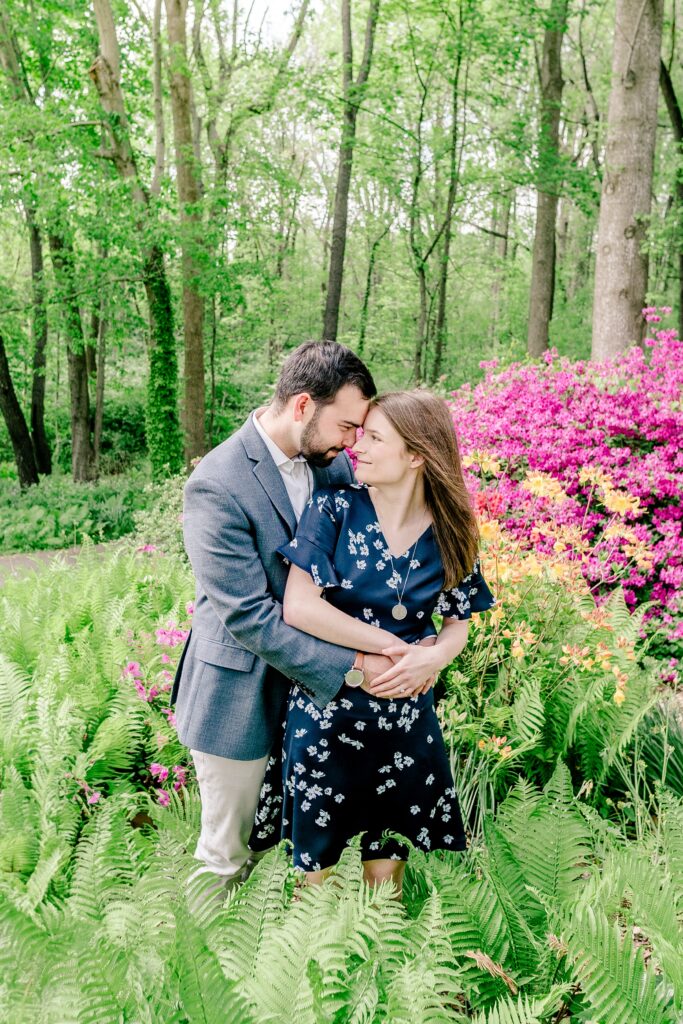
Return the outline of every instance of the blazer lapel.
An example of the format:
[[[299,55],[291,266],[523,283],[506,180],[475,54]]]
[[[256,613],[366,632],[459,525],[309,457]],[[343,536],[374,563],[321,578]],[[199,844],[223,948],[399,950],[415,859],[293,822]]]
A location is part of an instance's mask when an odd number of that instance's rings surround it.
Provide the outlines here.
[[[275,464],[262,439],[255,428],[250,417],[241,429],[241,439],[249,458],[254,462],[253,473],[263,488],[266,495],[282,519],[288,527],[292,537],[296,529],[296,518],[280,472]]]

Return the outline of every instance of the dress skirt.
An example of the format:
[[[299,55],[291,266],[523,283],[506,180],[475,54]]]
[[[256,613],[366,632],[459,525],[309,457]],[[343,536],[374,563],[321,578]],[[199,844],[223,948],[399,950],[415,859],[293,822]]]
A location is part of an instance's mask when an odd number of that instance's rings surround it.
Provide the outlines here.
[[[362,859],[407,859],[408,848],[394,839],[382,840],[384,830],[400,833],[425,853],[435,849],[464,850],[466,839],[447,754],[435,709],[433,691],[412,698],[398,699],[375,698],[361,689],[346,688],[321,710],[295,684],[290,691],[282,747],[277,747],[267,769],[250,845],[255,850],[265,849],[285,837],[293,842],[295,867],[314,872],[335,865],[348,841],[362,831]]]

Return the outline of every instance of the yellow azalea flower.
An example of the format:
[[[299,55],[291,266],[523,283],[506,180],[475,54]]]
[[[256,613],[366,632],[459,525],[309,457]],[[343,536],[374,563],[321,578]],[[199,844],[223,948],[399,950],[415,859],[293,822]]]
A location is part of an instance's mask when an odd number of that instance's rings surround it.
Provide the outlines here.
[[[495,476],[499,475],[501,471],[500,463],[495,459],[485,454],[480,457],[479,464],[481,469],[484,473],[488,473]]]
[[[494,520],[487,520],[480,523],[479,529],[482,540],[491,541],[497,539],[500,535],[501,531],[500,524]]]
[[[553,550],[559,553],[564,551],[567,549],[567,545],[564,541],[560,540],[556,540],[553,546]]]
[[[563,501],[567,499],[566,494],[557,480],[549,474],[539,472],[528,471],[526,479],[521,485],[533,494],[543,497],[547,497],[551,500],[556,501]]]
[[[612,666],[612,672],[616,678],[618,687],[625,687],[628,682],[628,676],[624,671],[620,670],[618,666]]]
[[[584,467],[580,470],[579,477],[579,482],[584,484],[589,483],[605,486],[611,485],[611,477],[600,468],[596,466],[594,467]]]
[[[471,455],[462,456],[461,463],[463,467],[468,468],[474,464],[475,464],[475,460]]]
[[[623,704],[626,698],[624,693],[622,689],[617,688],[613,696],[613,702],[618,705]]]
[[[638,539],[635,530],[631,527],[625,524],[619,523],[612,523],[603,531],[603,539],[615,539],[619,538],[623,540],[627,540],[637,544]]]
[[[499,623],[502,619],[504,615],[503,609],[501,604],[497,604],[489,614],[489,621],[495,623]]]
[[[506,758],[510,756],[512,752],[512,747],[508,745],[500,750],[500,754],[501,758]]]
[[[520,659],[524,657],[524,651],[520,642],[517,638],[511,646],[511,654],[513,658]]]
[[[483,738],[478,741],[478,747],[480,750],[484,750],[486,746],[486,742]]]
[[[603,505],[610,511],[619,515],[623,515],[627,512],[631,512],[635,515],[640,515],[645,511],[638,498],[627,493],[605,488],[602,498]]]

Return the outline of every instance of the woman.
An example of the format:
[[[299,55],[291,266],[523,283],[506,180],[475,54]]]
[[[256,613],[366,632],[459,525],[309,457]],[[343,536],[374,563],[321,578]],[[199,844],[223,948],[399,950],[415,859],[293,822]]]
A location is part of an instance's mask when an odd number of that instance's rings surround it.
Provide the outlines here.
[[[305,871],[309,882],[320,882],[337,861],[348,840],[361,831],[365,878],[372,884],[391,877],[400,891],[407,848],[393,839],[382,845],[383,830],[399,832],[421,849],[465,849],[466,840],[448,758],[436,715],[431,684],[434,674],[450,663],[466,644],[469,614],[489,608],[495,601],[478,568],[478,531],[463,477],[455,434],[445,403],[426,391],[389,392],[373,401],[364,424],[364,434],[355,444],[357,485],[317,491],[305,507],[295,538],[279,552],[291,562],[283,609],[285,621],[307,633],[363,652],[388,654],[395,665],[371,684],[364,681],[360,654],[340,694],[321,711],[294,684],[289,697],[282,750],[269,764],[250,845],[260,850],[285,837],[293,842],[294,865]],[[419,657],[426,666],[421,684],[413,689],[409,669]],[[443,625],[437,637],[431,613],[443,615]],[[415,650],[417,645],[430,645],[429,655]],[[281,837],[276,834],[281,812]]]

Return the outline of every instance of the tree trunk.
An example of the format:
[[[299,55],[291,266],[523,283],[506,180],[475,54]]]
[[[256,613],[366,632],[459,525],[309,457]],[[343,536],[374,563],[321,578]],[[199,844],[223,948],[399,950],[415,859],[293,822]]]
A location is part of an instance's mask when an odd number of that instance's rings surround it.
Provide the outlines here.
[[[39,483],[38,468],[31,438],[26,421],[14,388],[2,335],[0,333],[0,409],[6,424],[13,450],[21,489]]]
[[[97,317],[96,350],[95,393],[95,406],[93,432],[93,444],[95,455],[96,473],[99,474],[103,420],[106,351],[106,313],[104,297],[101,297]]]
[[[176,161],[176,175],[182,232],[183,309],[185,358],[184,369],[185,384],[183,417],[186,469],[191,469],[191,459],[206,454],[204,354],[203,340],[204,300],[199,287],[200,270],[195,259],[201,233],[200,191],[194,154],[190,95],[191,83],[187,59],[186,22],[187,0],[166,0],[166,9],[169,46],[169,69]]]
[[[353,53],[351,19],[351,0],[342,0],[343,60],[343,77],[344,107],[342,132],[335,197],[329,272],[324,315],[323,340],[336,341],[337,336],[347,230],[348,205],[358,110],[362,100],[370,69],[380,0],[371,0],[366,23],[365,48],[357,79],[353,82]]]
[[[501,298],[505,280],[506,262],[508,251],[510,217],[514,193],[512,189],[502,195],[500,208],[496,212],[494,244],[494,257],[495,261],[493,281],[491,287],[491,319],[489,329],[489,337],[495,348],[500,340],[498,336],[501,311]]]
[[[36,463],[40,473],[48,475],[52,472],[52,459],[44,423],[46,381],[45,376],[48,333],[47,312],[45,298],[44,264],[41,234],[36,222],[35,211],[26,203],[25,211],[29,234],[32,286],[33,316],[33,339],[34,343],[32,373],[31,414],[31,431]]]
[[[376,258],[377,252],[383,239],[389,231],[389,227],[386,227],[382,234],[373,241],[370,252],[364,292],[360,315],[360,321],[358,345],[358,355],[362,356],[364,348],[369,309],[369,304]]]
[[[607,135],[599,218],[594,290],[592,359],[603,360],[642,340],[644,323],[641,312],[646,300],[648,277],[648,257],[642,250],[650,209],[657,122],[657,109],[664,0],[617,0]]]
[[[174,335],[172,301],[164,264],[164,254],[157,242],[148,243],[149,196],[139,176],[128,130],[128,123],[120,81],[120,59],[115,27],[109,0],[93,0],[99,35],[100,51],[88,72],[98,91],[102,105],[109,116],[108,124],[111,141],[111,157],[120,175],[130,183],[139,231],[143,241],[143,266],[142,275],[149,308],[151,339],[146,411],[147,442],[155,479],[180,471],[182,464],[182,442],[177,413],[177,359]]]
[[[86,348],[74,274],[74,256],[72,242],[52,231],[49,236],[50,251],[65,317],[64,322],[67,344],[67,358],[70,399],[70,416],[72,439],[72,473],[74,481],[83,482],[95,479],[96,473],[93,445],[91,439],[91,427]]]
[[[556,239],[555,230],[560,179],[559,168],[559,131],[563,85],[561,58],[561,50],[567,15],[568,0],[552,0],[544,35],[542,64],[540,74],[541,103],[538,166],[539,174],[535,234],[533,247],[527,342],[528,353],[537,359],[547,350],[549,343],[549,325],[552,317],[555,286]]]
[[[451,128],[449,150],[449,176],[440,271],[438,290],[437,312],[434,335],[435,339],[434,359],[432,364],[431,383],[435,383],[440,375],[446,340],[446,307],[453,213],[457,189],[457,158],[459,83],[462,58],[462,24],[458,38],[454,76],[452,84],[451,107]]]
[[[683,115],[680,104],[676,95],[670,73],[665,64],[660,62],[660,83],[671,122],[674,138],[679,150],[679,154],[683,156]],[[678,293],[679,337],[683,337],[683,247],[679,243],[678,260],[679,294]],[[683,181],[679,167],[675,188],[677,212],[678,218],[683,218]]]

